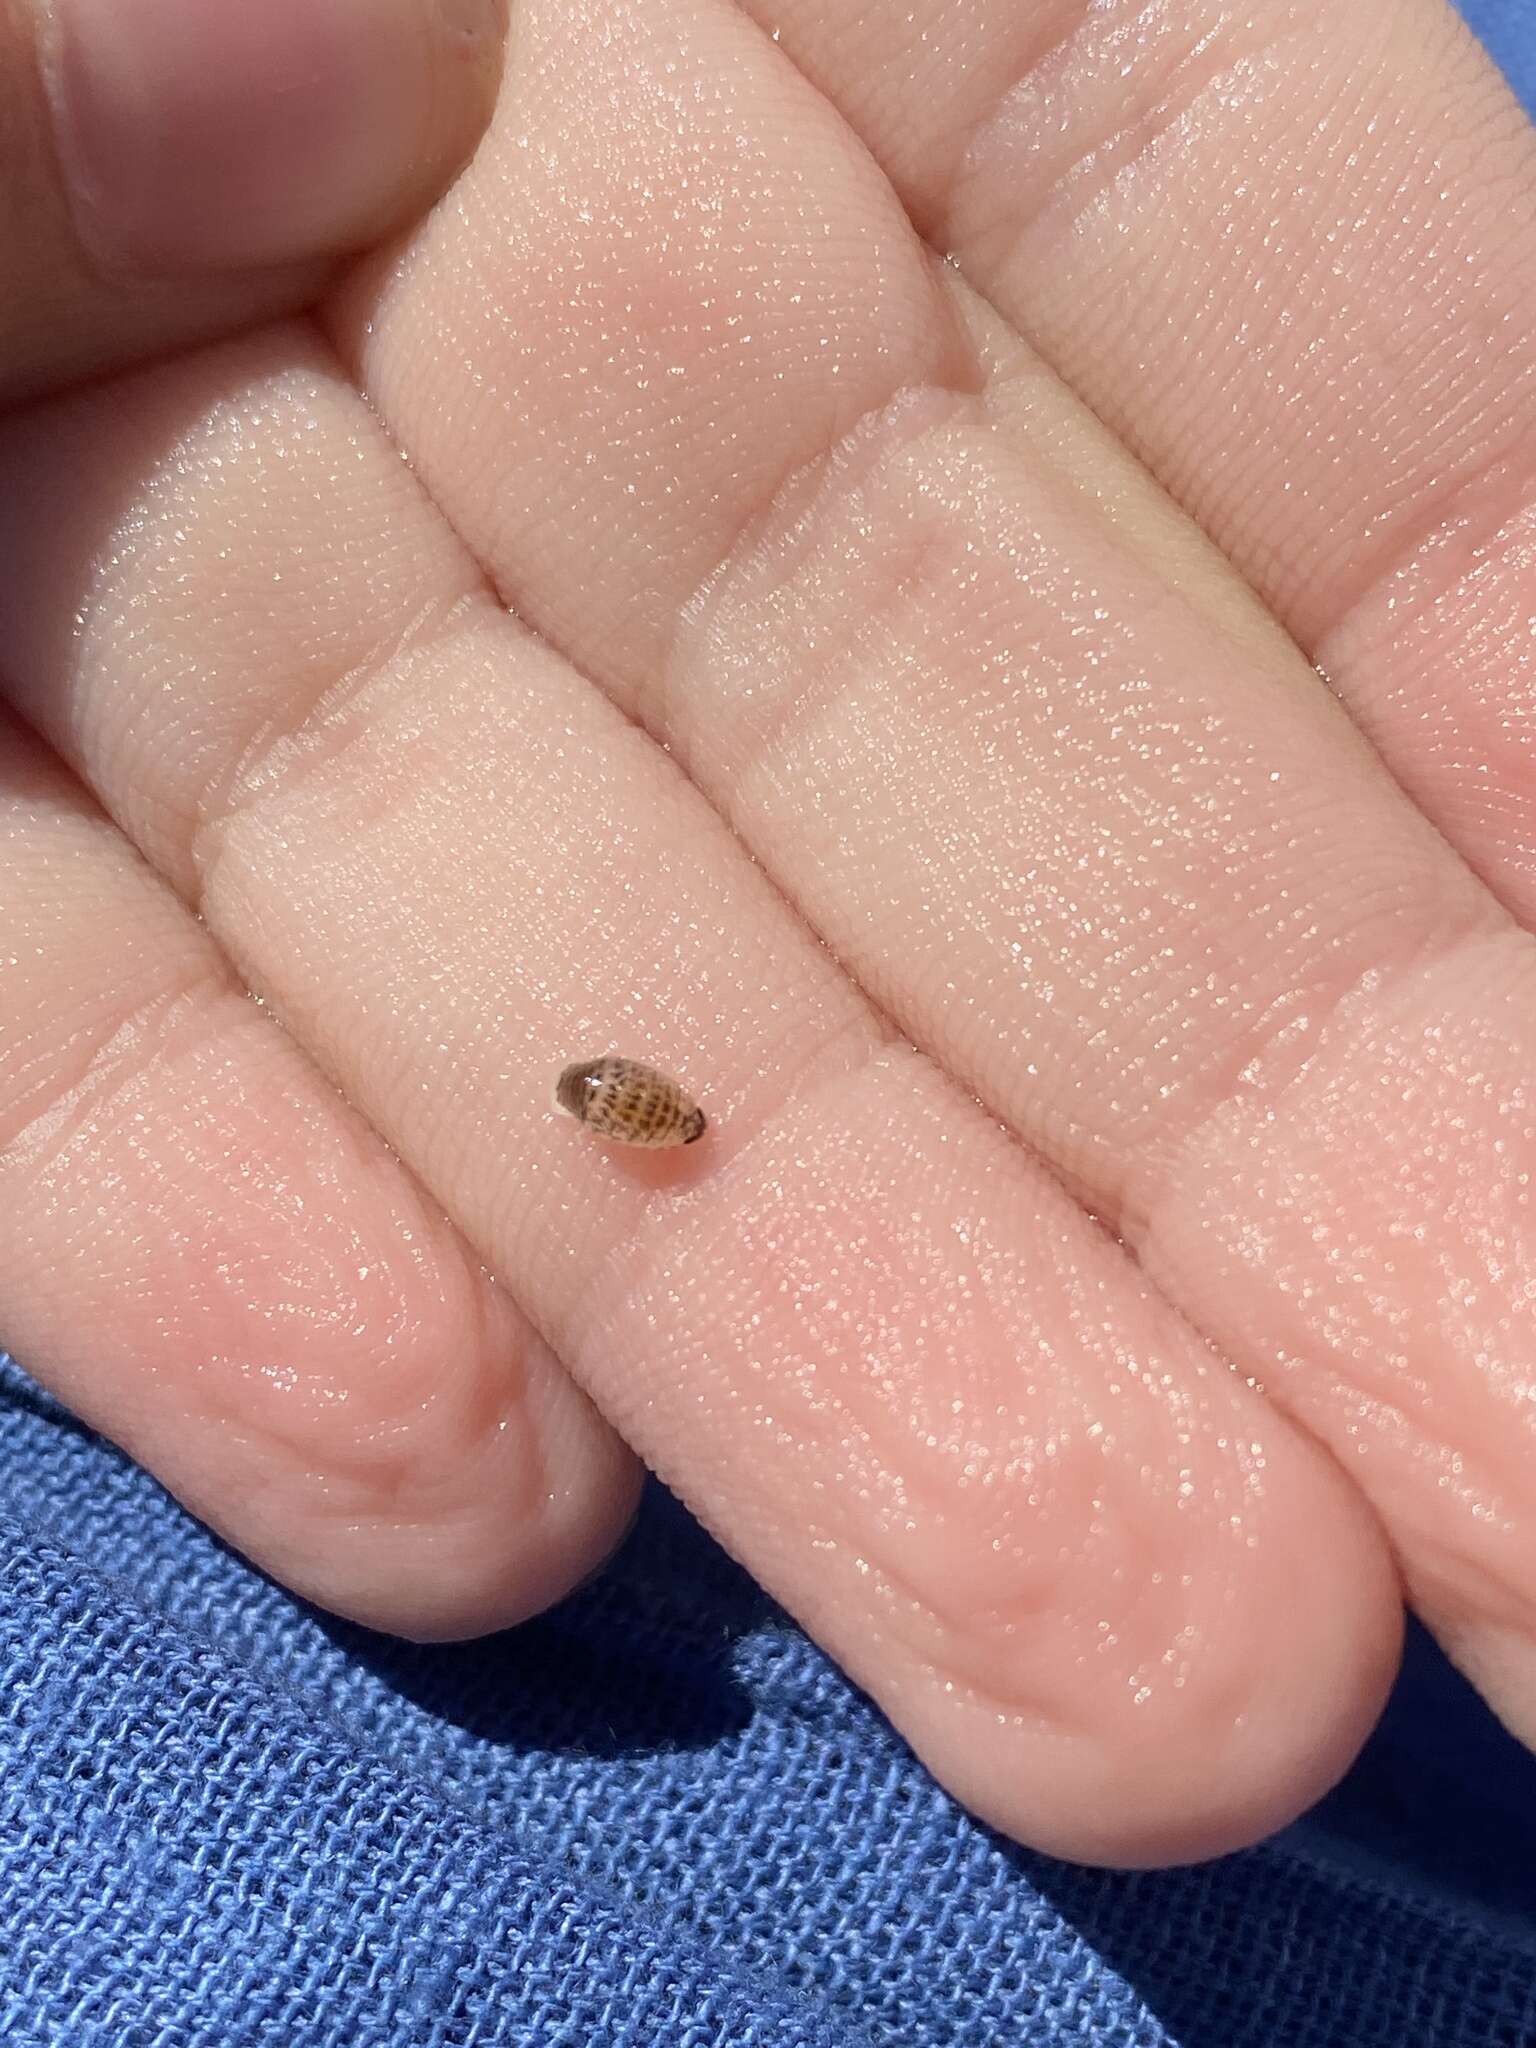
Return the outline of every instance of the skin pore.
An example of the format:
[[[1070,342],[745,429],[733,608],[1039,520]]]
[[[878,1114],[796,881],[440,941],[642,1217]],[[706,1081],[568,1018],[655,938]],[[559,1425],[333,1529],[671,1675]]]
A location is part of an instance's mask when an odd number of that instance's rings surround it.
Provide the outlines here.
[[[1532,417],[1536,141],[1486,61],[1439,0],[1371,7],[931,0],[523,0],[488,134],[441,206],[294,315],[0,419],[0,682],[10,708],[0,785],[11,926],[0,962],[0,1333],[22,1361],[258,1562],[310,1597],[382,1627],[439,1638],[500,1626],[557,1599],[611,1548],[633,1507],[640,1454],[869,1691],[957,1797],[1032,1845],[1113,1863],[1173,1861],[1247,1843],[1299,1812],[1346,1768],[1390,1684],[1406,1595],[1516,1733],[1536,1740],[1536,1435],[1531,1392],[1536,1031]],[[673,1074],[709,1116],[708,1144],[649,1156],[596,1147],[550,1100],[564,1065],[610,1046]]]

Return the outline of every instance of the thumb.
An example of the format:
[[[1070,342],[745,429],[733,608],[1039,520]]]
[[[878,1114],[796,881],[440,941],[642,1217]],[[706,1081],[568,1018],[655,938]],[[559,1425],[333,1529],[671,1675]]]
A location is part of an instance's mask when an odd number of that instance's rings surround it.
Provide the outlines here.
[[[492,104],[502,56],[502,0],[0,0],[0,400],[11,400],[301,304],[323,281],[328,261],[375,240],[428,205],[475,146]]]

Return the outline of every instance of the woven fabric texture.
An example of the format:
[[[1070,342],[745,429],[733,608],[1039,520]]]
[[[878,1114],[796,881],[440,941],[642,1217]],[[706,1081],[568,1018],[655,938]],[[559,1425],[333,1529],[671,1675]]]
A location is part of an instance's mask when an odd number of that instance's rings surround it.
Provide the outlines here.
[[[577,2048],[1035,2048],[1419,2048],[1513,2048],[1536,2039],[1536,1769],[1422,1642],[1370,1753],[1324,1810],[1273,1846],[1192,1872],[1116,1878],[1021,1853],[970,1821],[929,1782],[874,1710],[658,1488],[613,1568],[540,1622],[472,1646],[415,1648],[319,1616],[269,1584],[194,1525],[144,1476],[4,1365],[0,1376],[0,1927],[0,2043],[32,2048],[494,2048],[557,2043]]]
[[[1387,1717],[1357,1769],[1317,1814],[1265,1848],[1194,1871],[1119,1878],[1022,1853],[972,1822],[935,1788],[873,1709],[658,1488],[614,1566],[549,1617],[470,1647],[412,1648],[319,1616],[259,1577],[0,1358],[0,2041],[7,2048],[844,2048],[1489,2048],[1536,2044],[1536,1768],[1418,1636]],[[1466,10],[1530,102],[1536,99],[1536,15],[1529,0],[1480,0]]]

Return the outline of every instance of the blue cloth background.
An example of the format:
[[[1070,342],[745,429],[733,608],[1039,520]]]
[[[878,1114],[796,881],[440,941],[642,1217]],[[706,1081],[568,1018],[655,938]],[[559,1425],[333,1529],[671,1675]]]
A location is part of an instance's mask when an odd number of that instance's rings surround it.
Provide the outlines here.
[[[940,1795],[869,1706],[658,1489],[620,1558],[600,1579],[537,1624],[466,1648],[414,1649],[317,1616],[250,1571],[0,1359],[0,2040],[11,2048],[996,2048],[1517,2048],[1536,2041],[1536,1763],[1510,1742],[1426,1642],[1416,1637],[1389,1714],[1356,1770],[1322,1809],[1270,1846],[1193,1872],[1119,1877],[1059,1865],[996,1840]],[[1466,9],[1527,100],[1536,105],[1536,0],[1477,0]]]

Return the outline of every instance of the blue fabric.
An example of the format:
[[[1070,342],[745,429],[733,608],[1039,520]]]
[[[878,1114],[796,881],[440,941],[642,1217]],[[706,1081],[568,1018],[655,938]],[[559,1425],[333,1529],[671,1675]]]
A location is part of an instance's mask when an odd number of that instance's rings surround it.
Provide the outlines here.
[[[1460,12],[1485,44],[1528,109],[1536,113],[1536,0],[1460,0]]]
[[[149,1480],[0,1363],[0,1887],[0,2041],[15,2048],[490,2048],[559,2043],[575,2048],[1167,2048],[1513,2048],[1536,2035],[1536,1768],[1422,1642],[1369,1754],[1324,1810],[1273,1846],[1194,1871],[1119,1878],[1021,1853],[967,1819],[926,1777],[869,1705],[658,1488],[615,1566],[545,1619],[477,1645],[423,1650],[307,1611],[194,1526]]]
[[[963,2048],[1518,2048],[1536,2038],[1536,1769],[1420,1637],[1384,1723],[1348,1782],[1309,1820],[1266,1848],[1192,1872],[1126,1877],[1086,1872],[1015,1850],[966,1818],[928,1781],[870,1706],[658,1489],[615,1566],[541,1622],[467,1648],[415,1649],[317,1616],[253,1573],[0,1359],[0,2041],[12,2048]],[[1477,0],[1467,11],[1516,80],[1536,100],[1536,14],[1527,0]]]

